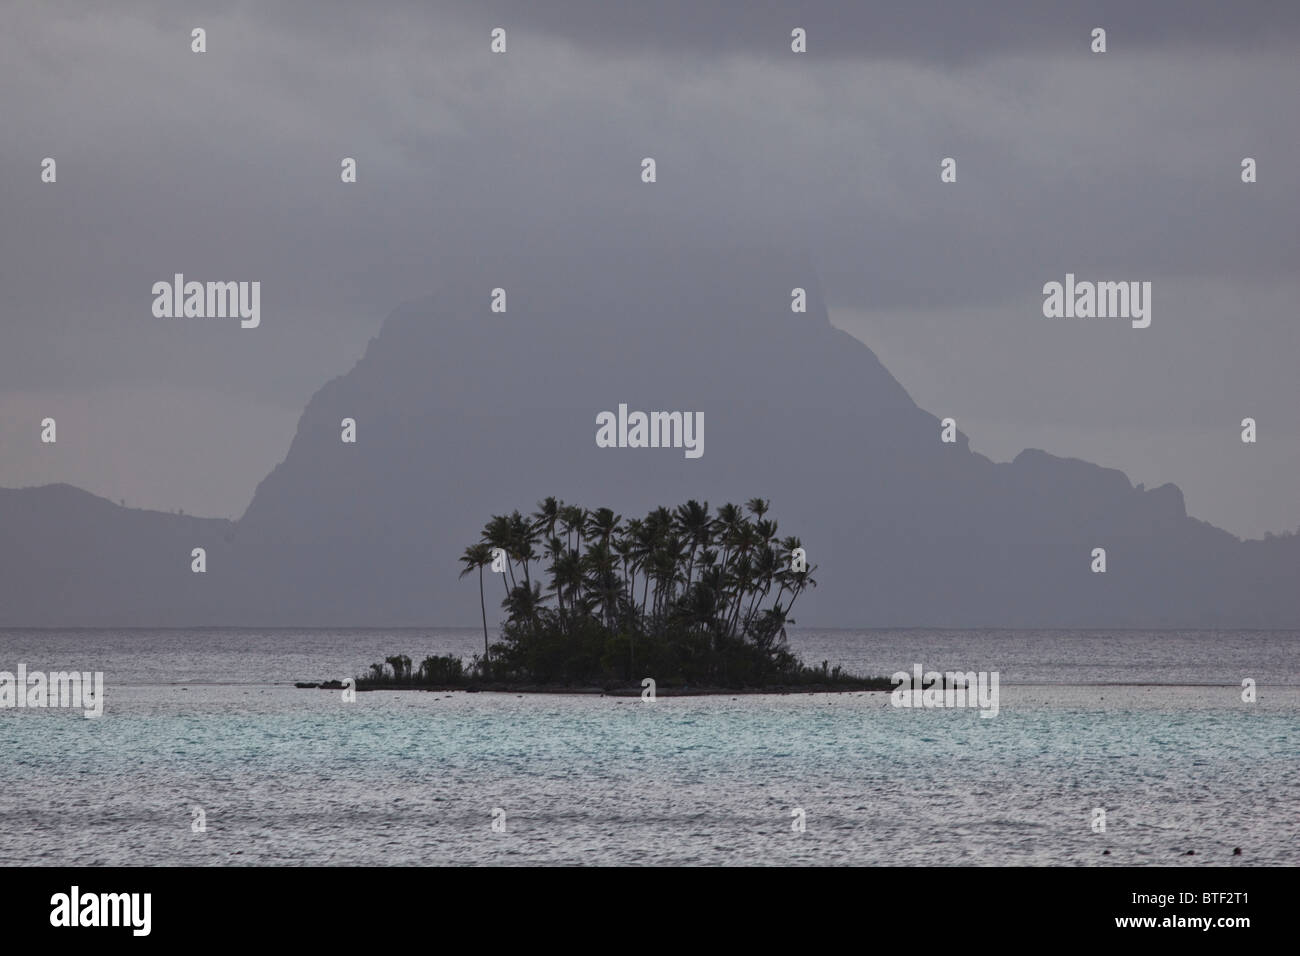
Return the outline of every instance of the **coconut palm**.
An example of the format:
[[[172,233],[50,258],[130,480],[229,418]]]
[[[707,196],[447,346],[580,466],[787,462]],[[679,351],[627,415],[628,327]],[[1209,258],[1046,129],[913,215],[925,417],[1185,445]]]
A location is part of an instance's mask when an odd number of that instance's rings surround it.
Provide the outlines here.
[[[677,508],[674,516],[677,530],[689,545],[689,557],[687,565],[686,584],[687,590],[691,586],[697,549],[707,546],[714,526],[709,514],[707,501],[701,503],[693,499]]]
[[[564,506],[559,509],[559,522],[566,535],[566,541],[569,548],[573,548],[572,534],[576,531],[578,536],[578,548],[581,549],[583,529],[586,522],[586,510],[579,506]]]
[[[549,542],[555,535],[555,530],[559,515],[561,504],[554,496],[549,496],[537,504],[538,510],[533,514],[534,528],[541,536],[543,541]]]
[[[392,656],[385,659],[392,669],[394,677],[397,682],[409,681],[411,674],[411,659],[406,655],[401,654]]]
[[[606,507],[601,507],[589,513],[586,524],[586,533],[588,539],[603,545],[608,545],[610,537],[618,527],[622,520],[621,516],[615,515],[613,511]]]
[[[494,551],[498,550],[506,556],[505,571],[502,576],[503,584],[508,598],[511,588],[516,584],[510,559],[513,538],[510,517],[495,514],[489,520],[482,533],[482,540]],[[507,574],[509,579],[507,584]]]
[[[466,548],[460,559],[465,566],[458,577],[463,578],[477,569],[479,578],[481,610],[484,640],[484,653],[485,659],[489,654],[488,635],[487,631],[483,575],[483,569],[492,562],[492,547],[486,543],[479,543]]]
[[[627,521],[606,506],[588,510],[548,496],[528,518],[517,511],[490,518],[479,543],[464,551],[462,577],[478,569],[486,656],[488,648],[483,568],[491,564],[494,547],[505,551],[505,618],[498,643],[492,646],[492,676],[509,680],[605,680],[617,672],[631,680],[639,656],[677,679],[691,682],[808,679],[808,672],[785,647],[785,632],[794,604],[805,590],[815,586],[814,565],[796,572],[787,562],[799,538],[780,539],[766,499],[751,498],[741,507],[728,502],[711,513],[707,502],[691,500],[672,509],[662,507]],[[399,661],[394,672],[409,676],[409,668]],[[531,564],[540,559],[538,578],[533,579]]]

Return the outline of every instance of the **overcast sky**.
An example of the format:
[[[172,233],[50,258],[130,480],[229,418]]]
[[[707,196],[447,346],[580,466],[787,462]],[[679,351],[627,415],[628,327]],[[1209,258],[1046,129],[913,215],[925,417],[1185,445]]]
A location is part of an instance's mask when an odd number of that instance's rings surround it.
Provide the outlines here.
[[[355,363],[388,311],[430,291],[460,263],[539,243],[581,256],[594,223],[624,227],[679,247],[763,234],[816,264],[834,322],[869,345],[923,408],[956,419],[975,449],[1001,461],[1030,446],[1123,469],[1134,482],[1179,484],[1191,513],[1246,537],[1300,526],[1300,332],[1297,327],[1300,204],[1292,165],[1300,151],[1300,5],[1268,2],[1085,2],[1058,16],[1040,2],[862,4],[669,2],[275,3],[70,3],[0,4],[0,486],[65,481],[134,506],[238,518],[260,480],[286,453],[299,414],[314,390]],[[194,280],[261,280],[262,327],[241,331],[237,321],[171,322],[152,317],[150,286],[181,271]],[[1152,327],[1138,331],[1119,319],[1044,319],[1041,287],[1070,271],[1082,279],[1152,281]],[[628,212],[630,190],[658,189],[659,215]],[[509,34],[506,55],[489,53],[489,31],[499,25]],[[659,183],[639,183],[641,157],[657,158]],[[39,421],[58,419],[58,445],[39,443]],[[359,183],[339,182],[341,157],[358,159]],[[1242,445],[1240,420],[1258,419],[1260,443]],[[790,30],[808,30],[808,54],[790,53]],[[957,159],[957,183],[940,183],[939,161]],[[206,28],[208,52],[190,53],[190,30]],[[1090,52],[1092,27],[1106,28],[1108,53]],[[1244,156],[1258,160],[1258,183],[1240,182]],[[58,183],[39,180],[45,156],[57,159]]]

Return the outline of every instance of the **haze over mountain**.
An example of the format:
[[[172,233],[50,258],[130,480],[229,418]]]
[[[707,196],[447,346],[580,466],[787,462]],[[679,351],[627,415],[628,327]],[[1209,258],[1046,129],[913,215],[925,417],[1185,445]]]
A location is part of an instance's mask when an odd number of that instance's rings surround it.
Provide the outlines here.
[[[795,609],[798,623],[827,626],[1300,627],[1300,537],[1245,541],[1188,516],[1178,487],[1134,488],[1123,473],[1030,450],[1001,465],[971,451],[964,434],[955,445],[940,442],[940,417],[918,407],[866,346],[829,323],[815,273],[807,263],[742,240],[709,256],[651,245],[611,228],[597,255],[512,253],[445,275],[431,297],[396,309],[351,372],[324,384],[306,407],[286,457],[262,482],[247,512],[236,523],[125,509],[66,486],[0,491],[0,625],[436,625],[474,622],[478,614],[477,586],[459,578],[458,557],[492,514],[533,508],[546,495],[631,516],[694,498],[716,505],[758,496],[770,499],[781,533],[801,536],[820,583]],[[598,448],[595,416],[622,403],[632,410],[704,413],[704,455],[689,460],[680,448]],[[791,312],[791,288],[808,289],[808,314]],[[207,549],[207,573],[189,571],[193,547]],[[490,292],[506,288],[508,312],[489,312]],[[344,417],[357,420],[357,443],[339,440]],[[1095,547],[1107,549],[1107,573],[1089,570]]]

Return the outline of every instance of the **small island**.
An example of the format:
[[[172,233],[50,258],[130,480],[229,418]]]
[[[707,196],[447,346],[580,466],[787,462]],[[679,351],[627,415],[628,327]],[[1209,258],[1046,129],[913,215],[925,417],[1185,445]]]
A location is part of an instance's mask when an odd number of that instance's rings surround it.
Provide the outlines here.
[[[816,583],[798,537],[779,538],[766,500],[754,497],[743,507],[727,503],[711,514],[707,503],[691,500],[671,510],[661,506],[642,518],[624,519],[605,506],[591,510],[547,497],[528,518],[518,511],[489,518],[479,542],[464,550],[462,578],[477,572],[485,651],[467,663],[455,655],[428,656],[415,668],[407,655],[393,655],[356,678],[356,690],[390,689],[642,694],[648,677],[659,695],[892,690],[890,678],[854,676],[824,662],[818,667],[808,666],[788,649],[786,629],[797,598]],[[485,573],[500,577],[505,617],[497,643],[488,643]]]

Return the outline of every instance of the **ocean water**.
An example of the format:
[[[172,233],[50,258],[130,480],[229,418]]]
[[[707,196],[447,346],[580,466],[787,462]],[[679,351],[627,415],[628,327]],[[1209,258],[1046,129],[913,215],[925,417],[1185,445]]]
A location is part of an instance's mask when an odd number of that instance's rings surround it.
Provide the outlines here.
[[[991,720],[972,711],[893,708],[886,693],[747,695],[642,700],[600,696],[371,692],[345,704],[339,692],[294,689],[292,681],[349,676],[390,654],[471,653],[482,646],[481,630],[435,629],[394,631],[110,630],[0,630],[0,670],[102,670],[106,681],[104,717],[89,721],[73,710],[0,709],[0,841],[7,864],[1024,864],[1295,865],[1300,851],[1300,632],[798,631],[791,642],[806,659],[879,675],[912,668],[999,671],[1000,712]],[[1241,680],[1256,680],[1258,700],[1242,702]],[[1106,832],[1093,830],[1095,808],[1106,809]],[[207,830],[193,833],[194,808],[202,808]]]

